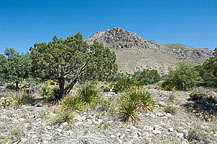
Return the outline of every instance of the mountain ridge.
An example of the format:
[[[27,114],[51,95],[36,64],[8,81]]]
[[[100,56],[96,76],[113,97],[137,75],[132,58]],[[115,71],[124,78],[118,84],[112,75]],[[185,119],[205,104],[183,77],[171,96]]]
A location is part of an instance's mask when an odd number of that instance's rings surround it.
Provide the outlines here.
[[[189,46],[183,44],[177,43],[172,43],[162,44],[156,41],[152,40],[149,41],[144,39],[140,36],[135,33],[130,32],[119,27],[114,27],[102,32],[98,31],[89,37],[85,40],[88,44],[92,44],[94,40],[101,42],[105,46],[109,48],[116,53],[117,57],[117,63],[119,67],[121,72],[133,73],[135,71],[140,70],[145,68],[148,69],[155,69],[159,71],[159,73],[164,74],[168,72],[168,68],[176,68],[180,62],[182,62],[194,65],[198,64],[202,64],[206,59],[212,56],[212,50],[205,48],[193,48]]]

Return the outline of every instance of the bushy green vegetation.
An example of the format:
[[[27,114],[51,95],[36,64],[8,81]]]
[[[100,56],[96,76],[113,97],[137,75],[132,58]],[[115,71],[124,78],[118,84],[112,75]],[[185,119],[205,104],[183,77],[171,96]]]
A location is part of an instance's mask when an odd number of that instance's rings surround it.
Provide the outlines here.
[[[58,101],[60,98],[59,92],[60,94],[59,88],[58,88],[54,86],[53,86],[53,82],[49,81],[46,82],[41,86],[40,91],[41,96],[48,102],[51,102]],[[51,83],[52,85],[50,85]]]
[[[217,97],[215,96],[213,96],[206,91],[205,91],[201,89],[197,89],[199,88],[195,89],[194,89],[192,93],[190,95],[191,100],[198,101],[202,101],[210,103],[214,103],[217,104]]]
[[[201,66],[195,66],[195,70],[198,71],[200,76],[202,80],[200,84],[199,84],[200,86],[211,87],[217,87],[217,76],[215,76],[209,69],[205,69],[207,68],[204,66],[205,64]]]
[[[131,86],[135,86],[136,84],[134,79],[126,78],[124,79],[122,79],[115,83],[113,89],[113,90],[115,93],[122,92],[125,90],[129,89]]]
[[[15,95],[13,95],[11,102],[12,104],[18,106],[26,104],[33,104],[34,100],[34,97],[33,96],[26,93],[22,91],[18,91],[20,92],[16,92]]]
[[[5,58],[2,54],[0,57],[0,71],[1,79],[0,77],[1,84],[8,83],[15,83],[15,88],[18,92],[19,87],[19,83],[23,81],[25,79],[27,79],[30,72],[31,59],[29,56],[29,54],[23,55],[21,55],[12,48],[9,49],[7,48],[6,47],[5,54],[6,57]]]
[[[110,92],[110,89],[112,88],[106,87],[102,90],[105,92]]]
[[[96,105],[100,100],[97,90],[94,89],[96,88],[92,85],[84,85],[86,86],[82,86],[77,92],[75,96],[69,96],[69,95],[62,99],[64,100],[62,100],[63,108],[65,110],[80,110],[85,106],[91,105],[92,106],[96,106]]]
[[[201,77],[200,77],[198,72],[191,66],[190,65],[180,64],[178,68],[175,70],[170,69],[168,75],[165,76],[165,80],[163,84],[161,85],[165,88],[170,89],[176,88],[174,89],[181,90],[188,90],[198,85],[201,81]]]
[[[70,36],[65,39],[59,38],[59,39],[55,36],[53,37],[53,41],[46,43],[45,42],[39,43],[35,43],[34,46],[30,48],[31,52],[32,63],[32,67],[35,73],[37,73],[45,79],[52,79],[58,81],[59,88],[60,92],[60,97],[62,98],[69,93],[75,84],[79,81],[84,81],[96,79],[99,80],[105,80],[110,76],[117,72],[117,66],[115,63],[116,57],[115,53],[110,51],[110,49],[105,47],[100,43],[94,41],[92,45],[88,45],[84,40],[83,42],[82,36],[79,32],[75,35]],[[67,81],[69,83],[66,88]]]
[[[138,112],[138,108],[134,101],[128,100],[129,101],[123,100],[125,101],[121,101],[121,104],[119,108],[119,114],[121,118],[121,120],[123,120],[125,122],[134,122],[138,120],[139,120],[139,118],[137,114]]]
[[[176,108],[171,106],[168,106],[164,108],[164,112],[169,113],[173,115],[177,114],[176,113]]]
[[[121,99],[121,103],[119,109],[119,113],[121,117],[122,120],[126,122],[129,121],[135,121],[139,120],[139,116],[138,118],[137,113],[139,110],[139,108],[143,108],[147,110],[148,109],[152,108],[154,106],[154,102],[152,98],[150,93],[142,89],[135,88],[131,88],[123,95]]]
[[[120,81],[120,80],[129,78],[129,74],[126,74],[118,72],[118,73],[113,74],[108,80],[108,81],[112,81],[115,82]]]
[[[133,72],[135,73],[132,75],[133,79],[137,80],[135,81],[139,81],[144,82],[142,83],[146,85],[148,84],[152,84],[157,82],[160,81],[160,75],[159,75],[157,70],[153,70],[145,69],[142,71]]]
[[[134,88],[130,89],[129,88],[128,92],[127,92],[125,97],[122,98],[131,98],[129,99],[133,101],[137,104],[135,105],[141,106],[147,108],[152,108],[154,104],[154,102],[152,98],[151,97],[151,93],[148,92],[142,89]]]
[[[217,49],[216,47],[213,53],[214,57],[212,57],[208,59],[203,63],[203,67],[208,71],[212,73],[216,78],[217,76]]]

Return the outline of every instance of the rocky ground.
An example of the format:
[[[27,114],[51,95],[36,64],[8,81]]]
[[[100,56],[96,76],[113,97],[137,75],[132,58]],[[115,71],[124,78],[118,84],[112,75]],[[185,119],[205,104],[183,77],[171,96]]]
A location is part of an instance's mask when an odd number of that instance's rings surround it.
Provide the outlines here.
[[[69,122],[58,123],[58,121],[64,121],[65,117],[60,115],[60,104],[46,104],[39,101],[34,105],[8,106],[0,108],[0,143],[6,143],[49,144],[104,144],[115,143],[144,144],[148,143],[152,144],[161,144],[165,143],[172,144],[186,144],[191,143],[212,144],[217,143],[217,120],[207,121],[200,118],[188,110],[185,105],[190,105],[194,103],[188,100],[190,91],[184,92],[171,92],[157,89],[156,88],[148,85],[147,89],[152,95],[156,103],[153,110],[143,111],[139,113],[140,121],[132,123],[121,122],[117,112],[109,110],[100,111],[96,110],[90,110],[82,112],[75,112]],[[102,92],[101,90],[100,94],[104,99],[108,98],[115,100],[119,95],[112,92]],[[166,113],[165,108],[169,106],[173,107],[176,111],[173,113]],[[5,96],[9,97],[11,96],[2,92],[0,94],[1,97]],[[174,95],[174,97],[170,99],[170,95]]]

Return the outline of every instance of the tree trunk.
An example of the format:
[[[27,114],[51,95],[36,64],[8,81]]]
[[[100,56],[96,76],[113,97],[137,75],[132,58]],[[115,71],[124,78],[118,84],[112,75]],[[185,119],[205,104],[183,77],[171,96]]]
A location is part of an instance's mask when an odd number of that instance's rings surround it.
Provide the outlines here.
[[[59,78],[58,77],[59,87],[59,91],[60,89],[59,94],[60,99],[64,97],[64,89],[65,81],[63,77]]]
[[[73,87],[77,82],[77,79],[75,79],[68,85],[70,86],[67,86],[65,90],[65,94],[69,94],[69,93]]]
[[[16,91],[20,90],[19,89],[18,83],[20,82],[17,81],[15,82],[16,86]]]

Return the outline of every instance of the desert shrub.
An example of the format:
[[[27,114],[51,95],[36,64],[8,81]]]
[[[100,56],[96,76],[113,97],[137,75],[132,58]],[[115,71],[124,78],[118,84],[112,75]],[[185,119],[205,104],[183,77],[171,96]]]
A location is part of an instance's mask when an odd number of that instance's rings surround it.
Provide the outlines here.
[[[131,88],[133,89],[128,89],[130,90],[126,93],[125,97],[129,97],[131,101],[132,100],[136,104],[139,106],[141,105],[146,108],[150,108],[154,106],[154,102],[151,96],[151,93],[148,92],[144,90],[135,88]]]
[[[57,115],[51,120],[51,124],[54,125],[59,125],[65,122],[70,122],[71,118],[72,120],[72,115],[68,112],[60,112],[62,113],[58,113],[58,115]]]
[[[200,82],[200,86],[213,87],[217,87],[217,77],[211,72],[203,66],[196,66],[194,67],[196,71],[198,71],[200,76],[202,79],[201,84]]]
[[[175,99],[175,95],[173,94],[171,94],[168,99],[169,101],[173,101]]]
[[[142,71],[133,72],[135,73],[132,75],[133,79],[135,79],[137,81],[142,81],[144,85],[145,84],[152,84],[156,82],[160,81],[160,75],[159,75],[157,70],[153,70],[145,69]]]
[[[79,98],[78,97],[74,97],[66,96],[62,99],[63,110],[65,111],[72,110],[80,110],[82,106],[82,104]]]
[[[128,78],[120,80],[118,82],[114,84],[113,89],[114,92],[116,93],[121,92],[128,89],[132,86],[135,86],[135,80]]]
[[[78,92],[78,96],[81,101],[85,103],[90,103],[97,99],[98,98],[98,94],[96,90],[95,90],[93,85],[86,85],[88,86],[83,86]]]
[[[168,106],[164,108],[164,112],[169,113],[175,115],[176,113],[176,108],[171,106]]]
[[[193,100],[197,101],[198,100],[199,101],[203,99],[208,97],[208,95],[204,90],[200,89],[194,89],[190,95],[190,98]]]
[[[137,117],[137,112],[138,112],[140,107],[147,109],[152,108],[154,106],[154,102],[152,98],[150,93],[144,90],[136,88],[130,88],[121,98],[121,103],[119,109],[119,113],[120,115],[122,120],[126,122],[129,121],[135,121],[139,120],[138,115]]]
[[[130,100],[126,101],[127,100],[123,101],[122,101],[120,106],[119,109],[119,114],[121,118],[121,120],[123,120],[125,122],[133,122],[138,120],[139,119],[137,114],[138,110],[138,108],[134,101]]]
[[[7,84],[6,87],[6,89],[15,90],[16,90],[16,86],[13,84]]]
[[[206,138],[206,136],[204,134],[199,131],[198,132],[198,128],[197,130],[190,130],[188,133],[188,135],[186,135],[186,139],[192,144],[202,143],[207,144],[211,142]]]
[[[177,90],[187,90],[192,88],[198,85],[201,81],[201,77],[200,77],[198,72],[191,66],[190,65],[180,64],[180,66],[175,70],[170,69],[168,74],[165,78],[165,88],[168,85],[174,86]]]
[[[49,85],[56,85],[56,82],[52,80],[48,80],[47,83]]]
[[[176,88],[176,86],[170,82],[166,81],[164,81],[161,85],[161,87],[165,90],[170,91],[174,91]]]
[[[109,79],[109,81],[111,81],[115,82],[120,81],[120,80],[129,78],[129,75],[128,74],[120,73],[116,73],[112,75]]]
[[[45,84],[45,85],[42,86],[40,90],[40,93],[43,98],[46,98],[44,99],[48,102],[56,101],[60,99],[59,93],[60,91],[58,90],[60,89],[56,87],[52,87]]]
[[[61,99],[59,94],[60,92],[59,88],[55,87],[51,89],[53,90],[50,92],[52,92],[50,96],[46,97],[46,99],[48,102],[57,101]]]
[[[4,108],[10,105],[10,100],[8,98],[2,97],[0,99],[0,107],[3,107]]]
[[[202,101],[210,103],[215,103],[216,105],[217,101],[217,97],[215,96],[213,96],[207,92],[201,89],[197,88],[198,89],[194,89],[190,95],[191,100],[198,101]]]
[[[17,106],[27,104],[32,104],[34,100],[33,96],[26,93],[22,91],[19,91],[14,94],[16,95],[13,95],[12,100],[12,101],[14,105],[19,105]]]
[[[100,102],[99,95],[98,97],[98,93],[95,89],[93,85],[84,85],[86,86],[82,86],[75,95],[76,96],[65,96],[62,101],[63,109],[64,110],[81,110],[85,107],[83,106],[89,105],[94,106],[98,103]]]
[[[102,90],[105,92],[110,92],[110,89],[112,88],[106,87]]]

